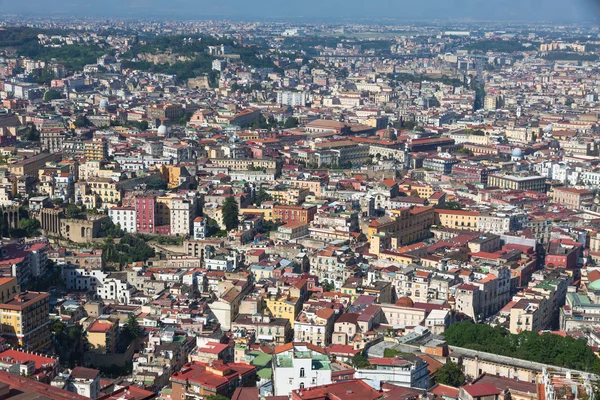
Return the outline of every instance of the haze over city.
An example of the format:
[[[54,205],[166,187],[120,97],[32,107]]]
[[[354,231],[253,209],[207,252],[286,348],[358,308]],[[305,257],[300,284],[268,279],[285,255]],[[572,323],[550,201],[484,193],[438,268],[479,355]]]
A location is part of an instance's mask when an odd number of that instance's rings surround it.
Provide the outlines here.
[[[399,0],[375,0],[371,1],[353,0],[308,0],[304,1],[254,0],[250,1],[234,0],[211,1],[205,0],[174,0],[170,1],[154,0],[110,0],[98,1],[76,0],[31,0],[19,2],[0,0],[0,13],[11,13],[58,16],[83,16],[175,18],[188,18],[258,19],[262,20],[291,19],[329,21],[389,18],[426,20],[431,18],[448,19],[475,19],[573,22],[594,20],[599,16],[598,0],[502,0],[498,1],[478,0],[431,0],[427,1]]]

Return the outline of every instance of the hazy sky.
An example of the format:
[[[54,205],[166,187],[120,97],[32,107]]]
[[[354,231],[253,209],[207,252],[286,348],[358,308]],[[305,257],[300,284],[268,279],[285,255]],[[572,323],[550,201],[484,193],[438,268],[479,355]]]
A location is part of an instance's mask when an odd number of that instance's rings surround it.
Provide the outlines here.
[[[600,21],[600,0],[291,0],[117,0],[0,0],[0,13],[11,13],[43,15],[82,16],[153,17],[199,19],[220,18],[245,19],[320,19],[324,20],[374,18],[384,17],[409,19],[452,18],[530,20],[574,21],[593,18]]]

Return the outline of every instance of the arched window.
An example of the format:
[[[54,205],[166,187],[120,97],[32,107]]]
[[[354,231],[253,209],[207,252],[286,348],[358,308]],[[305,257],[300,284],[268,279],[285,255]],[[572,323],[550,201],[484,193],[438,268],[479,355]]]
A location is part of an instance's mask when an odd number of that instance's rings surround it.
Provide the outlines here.
[[[304,389],[305,387],[304,383],[302,381],[300,384],[300,389]]]
[[[303,378],[305,377],[305,370],[306,369],[302,368],[300,370],[300,377]]]

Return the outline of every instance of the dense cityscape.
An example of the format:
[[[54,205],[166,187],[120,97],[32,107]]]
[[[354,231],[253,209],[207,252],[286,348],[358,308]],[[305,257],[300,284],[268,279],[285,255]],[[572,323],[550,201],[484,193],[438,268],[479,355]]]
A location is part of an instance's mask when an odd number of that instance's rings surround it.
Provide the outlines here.
[[[100,400],[349,400],[404,399],[519,400],[600,399],[600,31],[597,25],[505,22],[447,21],[345,23],[91,18],[48,18],[0,13],[0,395],[3,399]]]

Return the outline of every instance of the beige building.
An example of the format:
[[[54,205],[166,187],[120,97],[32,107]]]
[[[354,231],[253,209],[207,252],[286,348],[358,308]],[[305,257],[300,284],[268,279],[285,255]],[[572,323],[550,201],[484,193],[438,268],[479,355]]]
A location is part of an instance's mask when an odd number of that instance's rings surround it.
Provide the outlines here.
[[[276,161],[272,159],[242,159],[224,158],[219,159],[210,159],[211,164],[221,168],[228,168],[231,170],[248,170],[254,168],[272,169],[276,169],[277,165]]]
[[[419,309],[415,308],[398,306],[389,304],[381,304],[381,309],[384,316],[380,322],[382,324],[389,325],[395,327],[416,326],[421,324],[425,320],[426,312],[424,309]]]
[[[552,198],[554,202],[565,206],[572,209],[578,209],[585,208],[591,206],[594,198],[594,193],[591,191],[586,189],[582,189],[559,187],[555,187],[552,193]]]
[[[479,220],[479,213],[474,211],[457,210],[435,209],[435,223],[444,227],[456,229],[471,230],[478,230]]]
[[[513,334],[517,334],[523,331],[527,331],[538,332],[547,328],[551,315],[546,299],[521,299],[511,308],[510,315],[510,332]]]
[[[496,187],[504,189],[521,190],[527,190],[545,192],[546,190],[546,178],[542,176],[526,176],[494,175],[490,175],[488,178],[488,187]]]
[[[336,314],[333,309],[327,308],[318,309],[310,308],[309,309],[302,311],[294,325],[294,340],[297,342],[305,342],[322,347],[331,344],[331,337]]]

